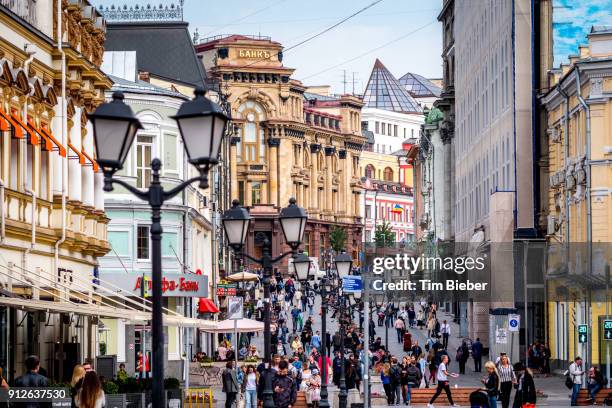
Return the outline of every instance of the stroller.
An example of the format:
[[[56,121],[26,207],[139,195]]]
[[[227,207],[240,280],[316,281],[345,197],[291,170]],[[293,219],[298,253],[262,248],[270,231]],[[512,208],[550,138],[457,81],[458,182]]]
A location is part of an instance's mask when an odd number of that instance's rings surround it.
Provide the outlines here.
[[[480,389],[471,393],[469,398],[470,402],[470,408],[491,408],[489,402],[488,396],[485,390]]]

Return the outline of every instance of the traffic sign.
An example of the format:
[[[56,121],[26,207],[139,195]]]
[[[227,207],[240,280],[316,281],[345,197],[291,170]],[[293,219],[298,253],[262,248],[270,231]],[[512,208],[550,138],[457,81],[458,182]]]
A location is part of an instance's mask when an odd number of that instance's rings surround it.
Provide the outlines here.
[[[520,327],[520,315],[516,314],[510,314],[509,317],[508,323],[509,331],[514,332],[518,332]]]
[[[604,320],[603,328],[604,330],[604,340],[611,341],[612,341],[612,320]]]
[[[587,343],[588,339],[588,329],[587,325],[579,325],[578,328],[578,337],[579,343]]]
[[[361,276],[357,275],[350,275],[344,277],[342,287],[343,291],[348,293],[355,292],[359,292],[363,290],[362,281]]]

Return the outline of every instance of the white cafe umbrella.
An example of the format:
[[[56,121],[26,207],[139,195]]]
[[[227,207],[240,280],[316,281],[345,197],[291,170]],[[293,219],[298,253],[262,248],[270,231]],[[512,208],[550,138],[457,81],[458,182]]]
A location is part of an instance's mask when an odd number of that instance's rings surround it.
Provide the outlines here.
[[[264,329],[264,323],[252,319],[245,318],[237,320],[230,319],[219,321],[215,326],[208,328],[202,328],[202,331],[210,333],[230,333],[235,331],[240,333],[255,332],[262,332]]]
[[[255,281],[259,279],[259,275],[252,273],[242,271],[244,272],[240,272],[227,276],[226,280],[235,282],[244,281]]]

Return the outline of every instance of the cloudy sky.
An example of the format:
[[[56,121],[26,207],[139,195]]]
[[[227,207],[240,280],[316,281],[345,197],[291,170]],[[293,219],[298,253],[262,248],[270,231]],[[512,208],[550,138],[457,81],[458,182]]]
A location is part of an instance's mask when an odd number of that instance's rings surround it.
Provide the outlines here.
[[[347,72],[347,92],[352,91],[353,71],[355,78],[355,92],[360,93],[366,85],[374,62],[377,57],[398,77],[409,71],[433,78],[439,78],[442,74],[440,53],[442,41],[441,26],[436,18],[441,8],[442,0],[425,1],[409,0],[382,0],[381,2],[319,37],[287,52],[284,61],[285,65],[296,69],[294,77],[309,85],[330,84],[337,93],[343,92],[343,69]],[[200,38],[221,34],[256,34],[267,35],[280,42],[287,48],[320,32],[368,5],[375,0],[225,0],[221,1],[201,0],[185,0],[185,18],[192,34],[197,27]],[[93,0],[95,5],[128,4],[145,4],[151,1],[121,0]],[[179,0],[152,0],[151,4],[169,4]]]
[[[562,62],[567,62],[567,55],[578,53],[578,45],[587,43],[586,36],[593,25],[612,25],[612,0],[554,0],[553,7],[554,44],[555,64],[556,68]]]

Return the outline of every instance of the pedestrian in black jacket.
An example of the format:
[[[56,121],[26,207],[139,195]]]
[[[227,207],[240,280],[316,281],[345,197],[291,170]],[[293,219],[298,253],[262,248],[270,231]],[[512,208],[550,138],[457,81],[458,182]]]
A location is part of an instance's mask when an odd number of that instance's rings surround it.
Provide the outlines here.
[[[532,372],[529,368],[525,367],[523,363],[519,362],[514,365],[514,370],[518,380],[515,386],[517,390],[513,404],[513,408],[519,408],[528,403],[536,404],[537,397],[535,385]]]
[[[276,408],[288,408],[294,405],[297,397],[297,389],[294,381],[288,374],[288,365],[287,361],[283,360],[279,364],[279,370],[274,377],[272,381],[272,386],[274,394],[273,397],[274,403]]]

